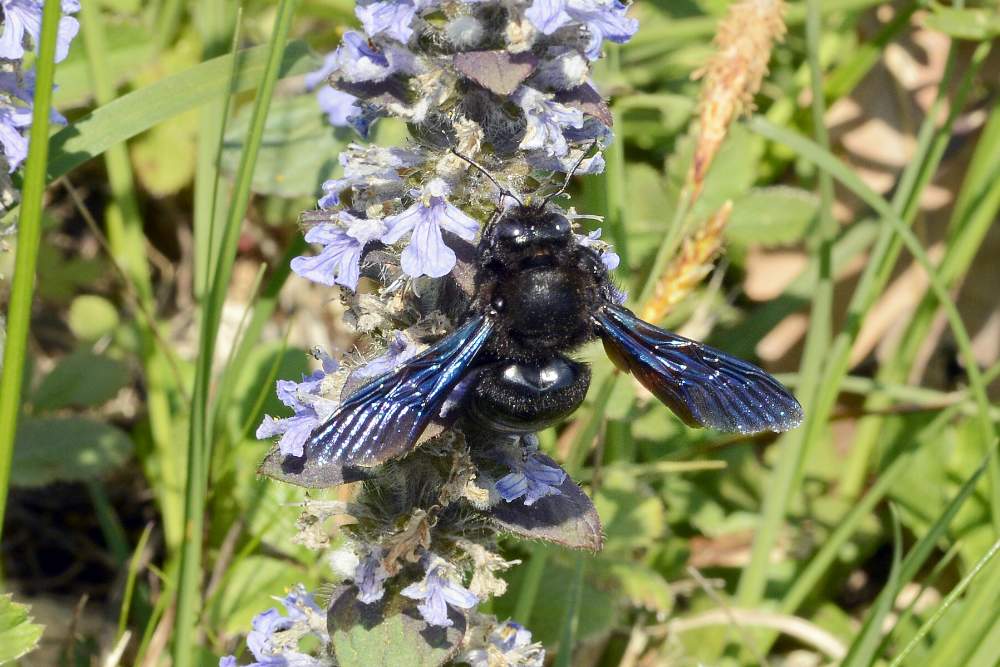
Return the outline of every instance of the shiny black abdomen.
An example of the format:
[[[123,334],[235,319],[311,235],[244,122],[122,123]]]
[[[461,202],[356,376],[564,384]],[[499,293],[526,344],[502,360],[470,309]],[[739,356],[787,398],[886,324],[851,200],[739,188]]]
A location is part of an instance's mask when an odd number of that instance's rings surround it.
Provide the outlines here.
[[[478,425],[495,432],[514,433],[525,433],[544,429],[562,420],[577,409],[586,395],[589,386],[590,370],[586,365],[557,354],[544,362],[498,362],[483,368],[471,397],[469,414]]]

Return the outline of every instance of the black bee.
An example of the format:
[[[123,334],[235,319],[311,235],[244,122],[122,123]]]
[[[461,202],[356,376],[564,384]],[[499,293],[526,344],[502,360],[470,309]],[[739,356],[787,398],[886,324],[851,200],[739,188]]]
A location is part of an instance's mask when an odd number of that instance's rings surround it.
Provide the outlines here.
[[[633,375],[687,424],[746,434],[795,428],[802,420],[802,409],[794,397],[775,379],[759,368],[715,349],[655,327],[616,303],[613,284],[596,251],[577,242],[568,218],[547,200],[538,205],[515,205],[496,217],[485,231],[478,245],[474,296],[465,319],[455,331],[393,371],[378,378],[345,399],[332,416],[312,433],[305,446],[305,457],[311,464],[370,467],[407,453],[461,382],[463,414],[474,424],[492,431],[523,433],[546,427],[572,414],[583,401],[590,383],[590,368],[566,355],[599,336],[616,364]]]

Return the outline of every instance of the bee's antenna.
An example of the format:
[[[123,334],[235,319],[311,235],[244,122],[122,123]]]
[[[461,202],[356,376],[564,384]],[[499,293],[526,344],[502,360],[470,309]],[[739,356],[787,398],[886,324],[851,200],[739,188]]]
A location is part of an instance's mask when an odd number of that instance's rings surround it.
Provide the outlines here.
[[[523,206],[523,201],[508,188],[504,186],[484,167],[475,161],[457,151],[457,149],[452,148],[451,152],[458,157],[485,175],[498,189],[502,200],[503,196],[509,196]]]
[[[549,195],[543,200],[541,208],[544,208],[551,200],[565,192],[569,185],[574,175],[593,148],[599,143],[595,139],[583,152],[567,175],[561,187],[555,192]]]

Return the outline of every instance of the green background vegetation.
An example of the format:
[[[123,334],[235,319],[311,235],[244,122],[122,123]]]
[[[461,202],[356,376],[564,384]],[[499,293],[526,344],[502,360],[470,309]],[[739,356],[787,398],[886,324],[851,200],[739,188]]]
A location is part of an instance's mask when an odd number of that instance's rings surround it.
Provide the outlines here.
[[[624,261],[616,277],[636,297],[647,291],[654,257],[730,199],[734,204],[723,263],[666,322],[740,356],[759,359],[795,389],[808,414],[804,427],[782,436],[747,439],[686,428],[593,350],[594,388],[574,421],[541,437],[594,497],[607,531],[607,548],[596,558],[509,540],[507,554],[523,560],[491,612],[525,623],[563,664],[830,664],[996,665],[1000,654],[1000,560],[992,560],[1000,531],[1000,466],[996,454],[998,352],[996,269],[1000,163],[995,7],[839,0],[789,3],[787,40],[776,49],[753,116],[733,127],[694,207],[683,207],[682,186],[694,148],[690,127],[700,84],[690,76],[711,54],[715,26],[727,3],[642,0],[633,10],[642,23],[636,38],[599,63],[596,80],[612,98],[616,136],[605,175],[576,180],[572,202],[580,212],[600,214]],[[252,618],[294,582],[315,588],[331,577],[323,557],[293,541],[301,490],[255,477],[267,445],[252,438],[262,413],[283,414],[272,383],[307,370],[306,348],[316,343],[346,354],[354,348],[334,294],[289,277],[288,260],[303,251],[296,215],[310,207],[351,134],[329,128],[300,80],[355,20],[348,0],[230,2],[83,0],[82,29],[69,58],[56,69],[53,103],[71,119],[46,145],[44,116],[35,120],[14,252],[0,255],[8,329],[0,413],[0,454],[13,451],[9,483],[2,474],[4,587],[48,629],[24,664],[88,665],[127,638],[121,664],[212,664],[239,646]],[[30,646],[39,636],[23,608],[0,596],[0,647]],[[398,143],[405,129],[384,122],[374,140]],[[43,39],[38,90],[44,91],[53,66]],[[37,285],[30,281],[37,244]]]

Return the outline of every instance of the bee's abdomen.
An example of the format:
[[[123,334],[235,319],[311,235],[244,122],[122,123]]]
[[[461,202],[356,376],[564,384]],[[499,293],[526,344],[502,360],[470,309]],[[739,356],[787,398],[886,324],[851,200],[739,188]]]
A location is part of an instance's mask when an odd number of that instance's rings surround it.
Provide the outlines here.
[[[470,415],[474,422],[495,432],[512,433],[524,433],[543,429],[560,421],[576,410],[583,401],[589,387],[590,369],[584,364],[558,355],[540,362],[499,362],[486,367],[481,372],[470,402]]]

